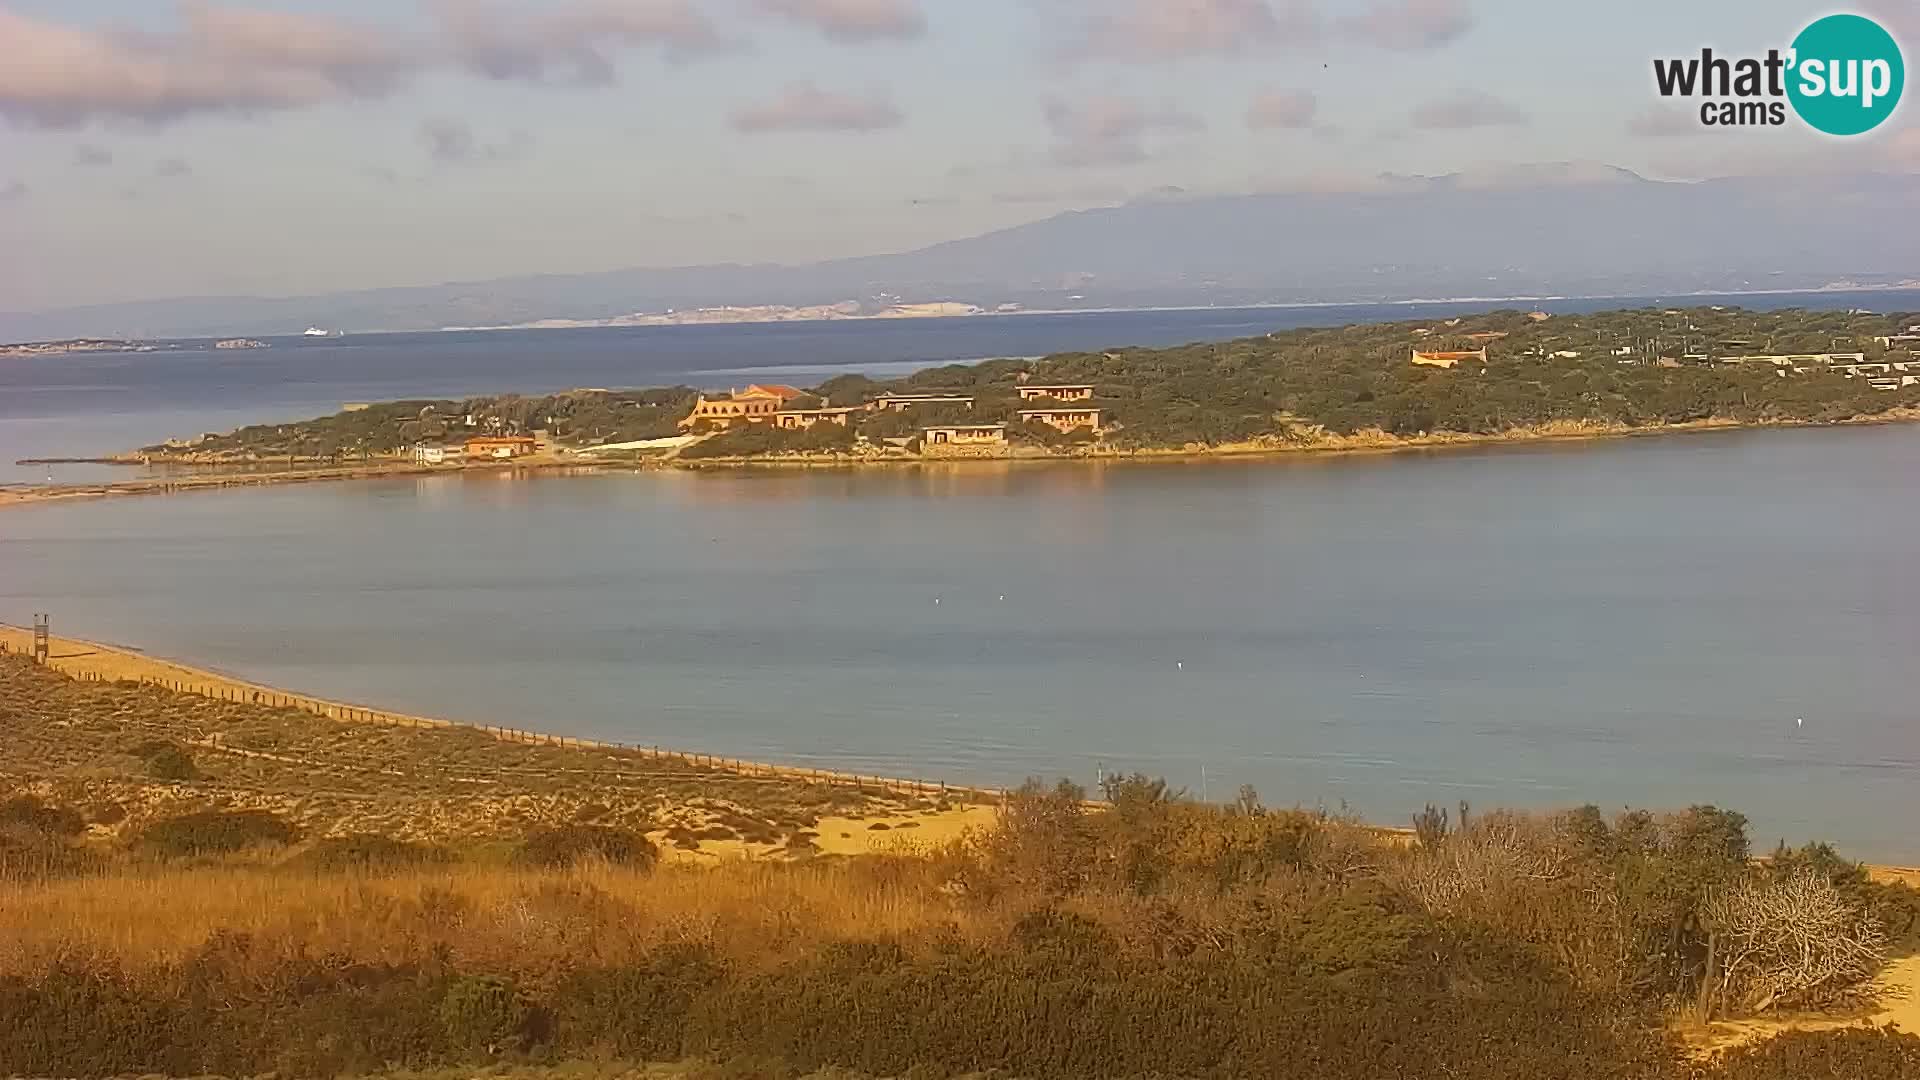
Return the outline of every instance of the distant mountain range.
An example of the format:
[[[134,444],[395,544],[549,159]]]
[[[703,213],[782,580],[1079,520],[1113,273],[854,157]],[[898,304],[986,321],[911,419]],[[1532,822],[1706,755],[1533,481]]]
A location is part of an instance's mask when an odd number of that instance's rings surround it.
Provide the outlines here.
[[[296,334],[311,324],[355,333],[607,318],[634,313],[726,306],[802,306],[853,303],[879,310],[901,304],[949,301],[986,308],[1068,309],[1555,295],[1637,295],[1898,284],[1920,276],[1920,176],[1895,174],[1723,179],[1692,183],[1654,181],[1608,166],[1566,164],[1432,178],[1386,177],[1369,190],[1189,198],[1173,191],[1114,207],[1064,213],[1041,221],[912,251],[802,265],[721,265],[540,276],[288,298],[212,297],[115,304],[31,313],[0,313],[0,340],[20,341],[84,335],[148,338]]]

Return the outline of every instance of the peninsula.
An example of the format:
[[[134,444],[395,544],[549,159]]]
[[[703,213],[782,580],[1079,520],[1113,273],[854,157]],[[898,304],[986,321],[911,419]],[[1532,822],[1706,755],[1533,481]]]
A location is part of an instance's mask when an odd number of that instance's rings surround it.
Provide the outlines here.
[[[808,388],[761,384],[718,392],[681,387],[354,404],[331,416],[148,445],[125,460],[210,466],[524,463],[654,459],[687,463],[774,461],[814,462],[1255,453],[1366,449],[1637,433],[1725,426],[1838,423],[1907,417],[1920,402],[1920,315],[1704,308],[1629,310],[1562,316],[1513,309],[1457,318],[1284,331],[1242,340],[1162,349],[1133,348],[939,366],[889,381],[845,373]]]

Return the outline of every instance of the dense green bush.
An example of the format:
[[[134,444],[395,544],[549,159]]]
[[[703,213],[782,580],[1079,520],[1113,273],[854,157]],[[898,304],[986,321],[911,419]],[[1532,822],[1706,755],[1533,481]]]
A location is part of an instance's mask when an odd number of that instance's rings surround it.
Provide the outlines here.
[[[1892,1028],[1856,1029],[1814,1032],[1802,1031],[1785,1033],[1764,1041],[1729,1051],[1709,1074],[1715,1080],[1909,1080],[1920,1075],[1920,1034],[1898,1032]]]
[[[290,868],[323,872],[347,870],[388,871],[449,864],[455,860],[454,853],[441,846],[403,841],[383,836],[362,834],[320,839],[296,854],[284,864]]]
[[[658,857],[658,850],[651,840],[637,832],[613,827],[575,824],[542,829],[528,834],[515,850],[515,860],[526,865],[553,867],[565,866],[584,859],[601,860],[612,864],[645,868],[653,866]]]
[[[81,815],[71,807],[49,805],[35,795],[21,794],[0,801],[0,827],[15,827],[63,837],[75,836],[85,831],[86,825]]]
[[[696,460],[701,459],[787,453],[828,453],[849,450],[855,441],[852,428],[830,423],[818,423],[811,428],[798,430],[778,429],[769,424],[740,424],[712,437],[685,447],[679,452],[682,458]]]
[[[264,811],[243,810],[239,811],[207,811],[156,821],[139,830],[132,839],[136,850],[164,857],[190,857],[233,853],[257,846],[291,844],[299,834],[294,826],[280,817]]]

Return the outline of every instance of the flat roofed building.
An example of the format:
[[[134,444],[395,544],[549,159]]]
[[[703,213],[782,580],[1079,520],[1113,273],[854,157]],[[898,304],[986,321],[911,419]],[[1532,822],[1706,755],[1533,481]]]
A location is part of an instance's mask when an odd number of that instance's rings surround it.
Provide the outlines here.
[[[1006,425],[936,425],[920,429],[920,445],[925,446],[1006,446]]]
[[[884,393],[868,404],[869,409],[880,410],[902,411],[917,406],[954,406],[970,409],[974,406],[974,397],[967,395],[943,394],[902,394]]]
[[[1049,399],[1061,401],[1077,401],[1091,399],[1094,395],[1094,387],[1089,384],[1070,384],[1040,385],[1026,384],[1018,387],[1018,394],[1022,400]]]
[[[1053,408],[1049,409],[1021,410],[1018,415],[1022,421],[1045,424],[1063,432],[1068,432],[1081,428],[1091,428],[1097,432],[1100,427],[1100,409]]]
[[[771,419],[777,428],[788,430],[807,430],[821,422],[836,424],[843,427],[849,425],[849,415],[862,411],[859,407],[841,407],[816,409],[784,410],[775,413]]]
[[[1476,361],[1482,365],[1487,364],[1487,349],[1484,347],[1478,350],[1464,351],[1425,351],[1415,348],[1412,353],[1412,364],[1422,366],[1429,366],[1450,369],[1465,361]]]
[[[507,459],[529,455],[535,452],[537,444],[534,438],[527,436],[480,436],[467,439],[464,444],[464,451],[467,458],[492,459]]]

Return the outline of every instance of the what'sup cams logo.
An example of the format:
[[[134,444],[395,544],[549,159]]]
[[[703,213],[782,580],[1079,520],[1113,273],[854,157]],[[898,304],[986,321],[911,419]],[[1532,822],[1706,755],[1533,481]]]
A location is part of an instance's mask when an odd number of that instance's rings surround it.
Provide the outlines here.
[[[1656,87],[1663,98],[1699,99],[1699,123],[1711,127],[1781,126],[1787,124],[1788,106],[1806,125],[1831,136],[1854,136],[1873,130],[1893,115],[1904,89],[1904,60],[1897,41],[1874,20],[1854,14],[1833,14],[1817,20],[1801,31],[1786,50],[1770,49],[1764,57],[1728,58],[1704,47],[1698,57],[1653,60]]]

